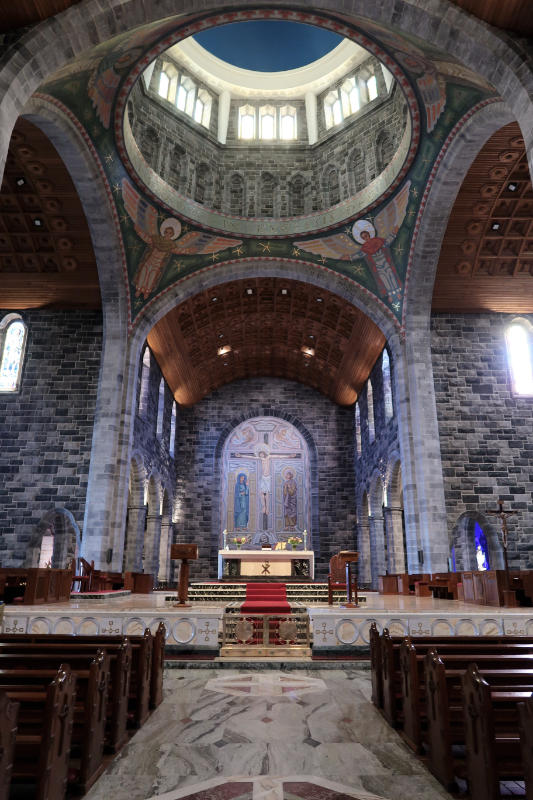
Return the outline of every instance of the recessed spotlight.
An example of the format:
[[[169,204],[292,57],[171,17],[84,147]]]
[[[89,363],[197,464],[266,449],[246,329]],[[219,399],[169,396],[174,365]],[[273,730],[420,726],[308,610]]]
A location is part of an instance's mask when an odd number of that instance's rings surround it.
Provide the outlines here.
[[[507,188],[508,188],[509,191],[513,192],[517,190],[517,184],[512,182],[510,183],[509,183]]]
[[[211,299],[212,302],[216,302],[218,299],[218,297],[217,296],[213,296]]]
[[[314,340],[315,338],[315,336],[311,334],[309,335],[309,339]]]
[[[245,290],[247,295],[253,295],[253,293],[254,293],[252,288],[246,288],[246,290]]]
[[[321,297],[316,297],[316,302],[321,303],[323,302],[323,298]]]
[[[224,334],[223,333],[219,333],[218,338],[220,339],[224,338]]]
[[[21,176],[16,179],[16,185],[20,187],[24,186],[26,182],[24,177]]]
[[[281,289],[281,294],[283,295],[287,295],[288,293],[288,289],[284,288]]]
[[[38,218],[34,218],[33,221],[34,226],[37,227],[41,227],[43,226],[43,222],[42,219]]]
[[[307,357],[312,357],[316,354],[314,348],[306,346],[302,346],[301,349],[302,354]]]
[[[226,355],[232,351],[232,347],[228,344],[229,345],[225,345],[218,348],[217,353],[220,357]]]
[[[228,362],[223,362],[223,366],[228,366]]]
[[[501,228],[500,223],[496,222],[493,222],[491,225],[491,229],[494,231],[497,231]]]

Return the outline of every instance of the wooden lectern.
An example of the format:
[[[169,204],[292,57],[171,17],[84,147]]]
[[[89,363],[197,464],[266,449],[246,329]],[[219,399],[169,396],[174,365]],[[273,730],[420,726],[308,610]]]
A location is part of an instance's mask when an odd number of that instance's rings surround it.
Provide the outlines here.
[[[189,569],[189,560],[198,559],[198,546],[195,544],[171,544],[170,555],[171,559],[180,559],[181,563],[179,576],[178,591],[178,602],[174,607],[192,607],[187,603],[188,595]]]
[[[346,582],[347,602],[340,605],[346,608],[354,608],[358,607],[357,587],[357,580],[355,574],[352,578],[351,570],[352,564],[356,564],[358,562],[359,554],[355,551],[340,551],[338,557],[340,562],[343,562],[345,566],[346,576]],[[354,602],[352,602],[352,587],[353,585],[354,597]]]

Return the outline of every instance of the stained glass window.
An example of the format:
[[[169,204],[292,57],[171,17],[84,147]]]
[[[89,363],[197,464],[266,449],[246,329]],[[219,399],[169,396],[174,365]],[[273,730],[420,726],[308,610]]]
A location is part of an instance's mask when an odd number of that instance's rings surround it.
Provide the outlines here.
[[[383,391],[384,402],[385,420],[388,421],[393,417],[393,403],[391,379],[390,361],[387,349],[383,350],[382,363],[382,369]]]
[[[20,318],[15,318],[12,322],[8,316],[0,326],[0,344],[2,356],[0,366],[0,391],[5,392],[16,392],[20,389],[20,384],[27,330],[25,325]],[[2,337],[2,329],[5,325],[4,333]]]
[[[172,407],[171,417],[170,432],[169,449],[170,455],[173,459],[175,456],[175,449],[176,427],[176,403],[174,400]]]
[[[477,566],[478,571],[484,571],[490,569],[488,548],[487,539],[479,523],[475,522],[474,527],[475,551]]]
[[[355,424],[356,446],[356,452],[357,456],[361,456],[361,430],[360,409],[358,403],[356,403],[355,410]]]
[[[369,442],[372,443],[375,439],[374,405],[373,400],[373,390],[372,385],[369,379],[367,386],[367,408],[368,426]]]
[[[158,439],[161,439],[162,435],[163,427],[164,407],[165,391],[165,387],[164,380],[162,377],[159,386],[158,409],[157,419],[156,434]]]
[[[150,379],[150,351],[148,347],[146,347],[144,352],[142,365],[141,384],[139,398],[139,414],[142,416],[146,416],[148,408],[149,385]]]
[[[526,320],[517,320],[508,327],[506,333],[508,357],[511,374],[513,390],[516,394],[529,396],[533,395],[533,368],[532,335],[531,327]]]

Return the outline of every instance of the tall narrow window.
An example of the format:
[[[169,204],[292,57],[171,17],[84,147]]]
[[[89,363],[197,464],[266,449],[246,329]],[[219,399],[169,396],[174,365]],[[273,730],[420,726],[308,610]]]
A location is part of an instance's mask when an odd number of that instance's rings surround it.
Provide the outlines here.
[[[52,567],[52,561],[54,545],[54,536],[50,528],[48,528],[41,541],[41,547],[38,567],[43,568]]]
[[[360,109],[360,97],[355,77],[351,77],[342,83],[341,92],[342,107],[344,118],[354,113]]]
[[[384,404],[385,420],[388,421],[392,418],[394,413],[393,408],[393,403],[391,377],[390,360],[387,349],[384,349],[382,357],[382,374],[383,392]]]
[[[172,459],[175,457],[175,450],[176,428],[176,402],[174,401],[172,406],[170,426],[169,452]]]
[[[297,138],[296,115],[296,109],[291,106],[285,106],[280,109],[280,138],[283,140],[293,140]]]
[[[532,327],[527,320],[516,320],[506,329],[507,350],[512,382],[513,392],[518,395],[533,396],[533,344]]]
[[[376,75],[372,75],[366,82],[366,86],[368,94],[369,101],[376,99],[378,95]]]
[[[168,99],[169,92],[170,86],[170,79],[166,72],[162,71],[160,75],[158,91],[159,95],[165,99]]]
[[[369,442],[372,443],[375,439],[374,405],[373,398],[373,390],[372,385],[370,379],[367,384],[367,408],[368,428]]]
[[[355,408],[355,428],[356,450],[356,455],[360,456],[362,451],[361,434],[361,424],[359,403],[356,403]]]
[[[164,412],[165,390],[165,385],[164,380],[165,379],[161,378],[159,386],[158,403],[157,423],[156,430],[156,434],[158,439],[162,439],[163,426]]]
[[[324,109],[326,128],[331,128],[336,124],[335,121],[333,109],[335,104],[338,100],[338,91],[330,91],[326,96],[324,100]]]
[[[211,95],[204,89],[199,89],[196,100],[194,110],[194,120],[198,123],[203,125],[204,127],[209,128],[211,114],[212,100]]]
[[[253,139],[255,136],[255,109],[251,106],[244,106],[239,109],[239,138],[244,139]]]
[[[0,324],[0,392],[18,392],[20,387],[27,334],[26,326],[20,317],[14,313],[5,317]]]
[[[261,139],[268,140],[274,139],[276,135],[276,109],[271,106],[265,106],[260,108],[259,113],[259,120],[260,130],[259,135]]]
[[[176,96],[176,105],[178,109],[186,113],[191,117],[193,114],[195,95],[195,85],[190,78],[181,75]]]
[[[139,398],[139,414],[142,416],[146,416],[148,408],[149,389],[150,379],[150,351],[148,347],[146,347],[144,352],[142,365],[141,384]]]

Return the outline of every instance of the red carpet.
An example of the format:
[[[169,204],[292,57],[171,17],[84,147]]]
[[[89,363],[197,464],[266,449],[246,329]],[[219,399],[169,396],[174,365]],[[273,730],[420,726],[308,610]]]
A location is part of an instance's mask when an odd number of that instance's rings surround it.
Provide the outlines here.
[[[277,583],[255,583],[246,585],[246,599],[241,606],[241,613],[270,614],[285,614],[290,613],[291,609],[286,596],[286,588],[285,584]]]

